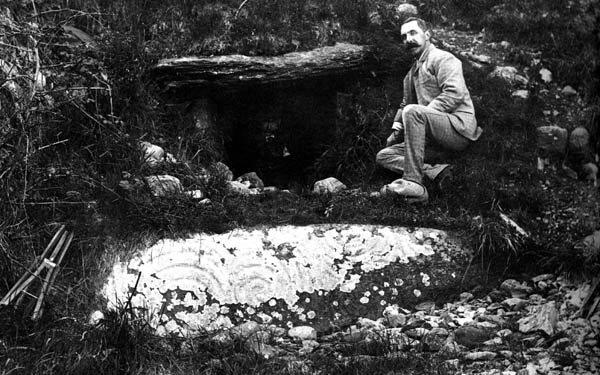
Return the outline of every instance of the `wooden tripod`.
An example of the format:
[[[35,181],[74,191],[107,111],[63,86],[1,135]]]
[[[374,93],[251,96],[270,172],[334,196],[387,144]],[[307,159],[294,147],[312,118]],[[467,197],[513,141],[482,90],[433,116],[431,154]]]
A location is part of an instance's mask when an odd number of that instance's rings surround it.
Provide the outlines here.
[[[43,302],[58,273],[60,265],[73,239],[73,234],[65,230],[65,225],[61,226],[40,256],[36,258],[35,262],[0,301],[0,305],[9,305],[16,299],[15,306],[21,303],[22,299],[27,296],[37,300],[32,314],[32,319],[37,320],[41,315],[43,311]],[[31,293],[28,290],[37,280],[40,284],[37,295]],[[45,271],[45,275],[41,274]]]

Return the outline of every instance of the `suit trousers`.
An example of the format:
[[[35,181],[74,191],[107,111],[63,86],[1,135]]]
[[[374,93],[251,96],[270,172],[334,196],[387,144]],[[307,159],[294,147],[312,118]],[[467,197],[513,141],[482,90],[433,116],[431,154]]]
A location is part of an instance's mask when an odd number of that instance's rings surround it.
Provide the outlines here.
[[[441,164],[431,165],[425,163],[425,146],[432,143],[448,150],[457,151],[463,150],[472,142],[460,134],[454,129],[452,122],[461,121],[452,114],[431,109],[425,106],[412,104],[404,107],[402,114],[402,120],[405,138],[403,143],[389,146],[378,152],[376,159],[378,165],[398,173],[403,173],[403,179],[421,183],[424,175],[433,181],[449,164]]]

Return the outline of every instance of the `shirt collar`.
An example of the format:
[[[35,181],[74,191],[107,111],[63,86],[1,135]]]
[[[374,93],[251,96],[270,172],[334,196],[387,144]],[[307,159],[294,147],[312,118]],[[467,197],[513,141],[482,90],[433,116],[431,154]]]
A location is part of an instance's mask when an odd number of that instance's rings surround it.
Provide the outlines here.
[[[434,49],[435,47],[431,42],[427,42],[427,46],[426,47],[422,53],[419,58],[414,59],[415,73],[417,69],[418,70],[425,60],[430,52],[430,51]]]

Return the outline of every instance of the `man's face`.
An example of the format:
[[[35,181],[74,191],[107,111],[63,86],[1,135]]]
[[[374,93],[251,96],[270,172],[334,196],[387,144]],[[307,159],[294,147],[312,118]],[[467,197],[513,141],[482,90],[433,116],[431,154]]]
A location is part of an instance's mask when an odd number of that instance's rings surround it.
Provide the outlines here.
[[[410,54],[416,57],[421,55],[424,50],[426,46],[426,42],[428,42],[430,38],[430,34],[429,31],[423,31],[418,25],[417,21],[411,21],[406,23],[401,26],[401,37],[404,45],[407,49]]]

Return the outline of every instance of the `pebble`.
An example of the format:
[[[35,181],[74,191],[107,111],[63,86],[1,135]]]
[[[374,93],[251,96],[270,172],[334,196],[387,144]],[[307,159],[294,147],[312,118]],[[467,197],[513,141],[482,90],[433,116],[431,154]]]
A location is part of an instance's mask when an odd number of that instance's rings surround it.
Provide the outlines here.
[[[486,351],[481,351],[483,352],[478,352],[466,353],[464,357],[466,360],[477,361],[489,361],[495,358],[498,355],[494,352]]]
[[[297,327],[290,328],[288,332],[288,336],[299,339],[304,340],[316,340],[317,338],[317,331],[313,327],[307,326],[297,326]]]

